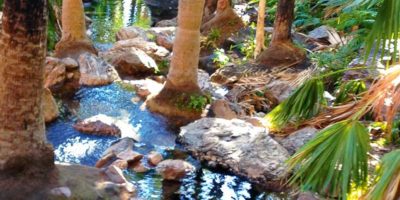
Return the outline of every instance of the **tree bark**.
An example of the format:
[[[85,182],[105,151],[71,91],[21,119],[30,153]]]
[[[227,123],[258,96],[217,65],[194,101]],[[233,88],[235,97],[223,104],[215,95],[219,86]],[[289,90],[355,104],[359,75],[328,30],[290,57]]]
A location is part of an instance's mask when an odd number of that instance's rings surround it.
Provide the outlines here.
[[[268,67],[289,67],[297,65],[302,63],[306,59],[306,55],[304,51],[293,44],[291,36],[291,29],[294,18],[295,0],[279,0],[277,10],[276,16],[274,24],[274,30],[270,46],[266,51],[262,52],[258,58],[257,57],[257,62]]]
[[[54,166],[54,156],[52,148],[46,143],[44,119],[42,113],[43,76],[46,53],[47,33],[47,0],[5,0],[4,4],[2,24],[3,24],[2,35],[0,42],[0,152],[0,199],[8,199],[9,195],[16,199],[21,195],[29,199],[29,194],[38,187],[44,187],[44,185],[34,181],[29,184],[30,179],[35,177],[39,180],[48,180],[47,174]],[[21,186],[17,181],[22,181],[27,186]],[[37,195],[40,195],[40,190],[37,190]],[[18,177],[23,177],[22,180]]]
[[[260,0],[259,5],[258,18],[257,22],[256,39],[256,46],[254,54],[254,57],[257,58],[258,56],[265,47],[264,45],[265,37],[265,29],[264,31],[265,23],[265,14],[266,0]]]
[[[198,85],[197,73],[200,50],[200,28],[203,14],[204,0],[180,0],[179,4],[178,21],[179,27],[178,27],[174,44],[173,55],[166,83],[161,92],[147,101],[147,105],[150,110],[167,116],[180,118],[184,121],[187,121],[184,119],[191,119],[200,117],[199,112],[195,111],[190,111],[178,108],[176,99],[182,95],[186,96],[188,95],[201,94],[201,91]]]
[[[92,43],[86,34],[86,24],[83,4],[82,0],[63,0],[62,9],[62,36],[61,40],[57,43],[55,52],[56,56],[61,58],[70,57],[77,59],[81,53],[88,52],[98,54]]]

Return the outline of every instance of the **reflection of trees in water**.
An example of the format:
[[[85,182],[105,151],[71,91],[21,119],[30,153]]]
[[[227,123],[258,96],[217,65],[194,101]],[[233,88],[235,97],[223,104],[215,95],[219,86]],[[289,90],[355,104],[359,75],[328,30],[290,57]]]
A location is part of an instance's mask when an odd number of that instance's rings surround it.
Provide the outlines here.
[[[92,18],[93,22],[91,26],[92,38],[96,43],[107,43],[115,41],[115,33],[123,27],[132,25],[136,25],[144,27],[148,27],[151,23],[150,20],[149,11],[142,0],[117,0],[113,1],[107,0],[103,0],[94,4],[86,9],[88,16]]]

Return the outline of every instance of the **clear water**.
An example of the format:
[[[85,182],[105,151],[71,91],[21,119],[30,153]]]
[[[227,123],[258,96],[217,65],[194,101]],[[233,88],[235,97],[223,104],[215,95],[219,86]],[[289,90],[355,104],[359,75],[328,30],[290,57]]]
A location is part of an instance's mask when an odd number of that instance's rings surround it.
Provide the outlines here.
[[[146,28],[150,27],[151,21],[151,17],[150,10],[146,6],[143,0],[100,0],[95,3],[85,4],[85,9],[86,15],[92,19],[92,23],[88,31],[91,38],[94,42],[96,47],[101,50],[104,50],[110,47],[115,40],[115,34],[123,27],[134,25]]]
[[[73,100],[63,101],[68,109],[62,109],[64,114],[59,120],[47,126],[47,137],[54,147],[57,161],[93,166],[107,148],[119,139],[115,137],[93,136],[80,133],[73,129],[72,125],[79,119],[84,119],[100,114],[108,116],[125,124],[123,132],[124,136],[136,138],[139,142],[135,145],[134,150],[144,154],[154,150],[162,153],[167,158],[184,159],[190,162],[199,169],[196,173],[189,176],[180,183],[175,182],[163,181],[159,175],[153,169],[145,173],[136,173],[128,170],[124,172],[128,179],[138,187],[138,195],[143,199],[167,199],[191,199],[212,200],[216,199],[229,200],[264,199],[272,200],[285,198],[273,193],[261,192],[254,189],[253,185],[243,179],[225,172],[215,171],[202,167],[200,163],[185,153],[176,141],[176,133],[168,128],[166,121],[163,117],[153,114],[142,108],[142,102],[134,103],[130,100],[135,96],[133,91],[117,83],[103,87],[83,88],[77,92]],[[134,24],[149,25],[149,14],[142,1],[126,0],[99,0],[98,3],[86,5],[86,11],[93,21],[90,30],[92,38],[98,48],[105,49],[109,48],[115,40],[115,33],[122,27]]]

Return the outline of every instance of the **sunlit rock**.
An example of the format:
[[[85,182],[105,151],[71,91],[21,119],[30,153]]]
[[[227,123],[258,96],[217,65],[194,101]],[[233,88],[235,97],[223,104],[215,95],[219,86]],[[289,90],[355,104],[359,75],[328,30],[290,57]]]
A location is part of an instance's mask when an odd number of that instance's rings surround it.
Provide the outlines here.
[[[156,169],[159,174],[166,180],[173,180],[178,181],[186,176],[186,175],[195,171],[195,167],[193,166],[189,163],[185,161],[181,160],[172,160],[168,159],[163,161],[157,165]]]
[[[234,173],[248,178],[251,182],[262,184],[271,189],[278,189],[281,187],[280,182],[286,178],[288,174],[286,169],[285,162],[289,156],[287,150],[269,136],[267,131],[263,128],[253,126],[249,123],[237,119],[229,120],[214,118],[203,118],[188,125],[181,128],[180,136],[183,143],[190,152],[196,157],[207,162],[213,166],[219,166],[228,169]]]
[[[309,141],[317,135],[318,130],[313,127],[306,127],[289,134],[290,135],[284,138],[275,138],[275,140],[288,150],[289,154],[293,154],[299,149],[303,146]]]
[[[43,113],[46,124],[47,123],[51,122],[58,118],[59,114],[59,110],[56,102],[50,90],[48,89],[44,89],[43,96]]]
[[[106,62],[93,54],[87,53],[80,55],[78,62],[79,62],[79,67],[81,75],[80,77],[80,81],[79,81],[81,85],[92,86],[98,86],[107,85],[113,82],[114,81],[119,79],[118,75],[113,66],[110,65]]]
[[[162,154],[158,153],[158,152],[153,151],[151,152],[147,155],[147,156],[149,164],[154,165],[152,166],[157,166],[163,159],[163,158]]]

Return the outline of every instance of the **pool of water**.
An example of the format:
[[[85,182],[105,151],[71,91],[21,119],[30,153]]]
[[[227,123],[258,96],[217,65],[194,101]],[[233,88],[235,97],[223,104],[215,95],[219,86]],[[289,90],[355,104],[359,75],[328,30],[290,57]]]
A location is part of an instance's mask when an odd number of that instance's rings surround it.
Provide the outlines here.
[[[183,159],[191,163],[198,168],[197,172],[189,176],[180,182],[174,182],[164,181],[153,169],[145,173],[136,173],[128,170],[124,172],[129,181],[138,187],[138,195],[143,199],[167,199],[191,199],[212,200],[216,199],[229,200],[264,199],[274,200],[286,198],[276,194],[255,190],[254,186],[245,180],[223,171],[217,171],[202,167],[200,163],[187,154],[180,145],[176,143],[176,131],[169,129],[163,117],[153,114],[142,108],[142,102],[131,101],[136,96],[133,91],[121,84],[115,83],[108,86],[100,87],[85,87],[80,89],[72,99],[61,102],[62,117],[55,122],[47,126],[47,138],[54,145],[56,161],[93,166],[107,148],[120,139],[115,137],[93,136],[77,132],[72,126],[76,121],[99,115],[107,116],[124,124],[122,131],[123,137],[131,137],[137,140],[133,150],[145,154],[154,150],[163,154],[165,158]],[[109,48],[115,40],[115,33],[122,27],[133,25],[150,26],[150,13],[142,0],[99,0],[95,3],[85,4],[86,14],[91,17],[90,34],[95,46],[101,50]]]
[[[145,28],[150,27],[151,23],[151,14],[149,9],[145,4],[144,0],[100,0],[93,3],[85,3],[85,9],[86,15],[92,19],[92,22],[88,31],[96,47],[101,50],[104,50],[110,47],[115,40],[115,35],[121,28],[133,25],[138,26]]]

